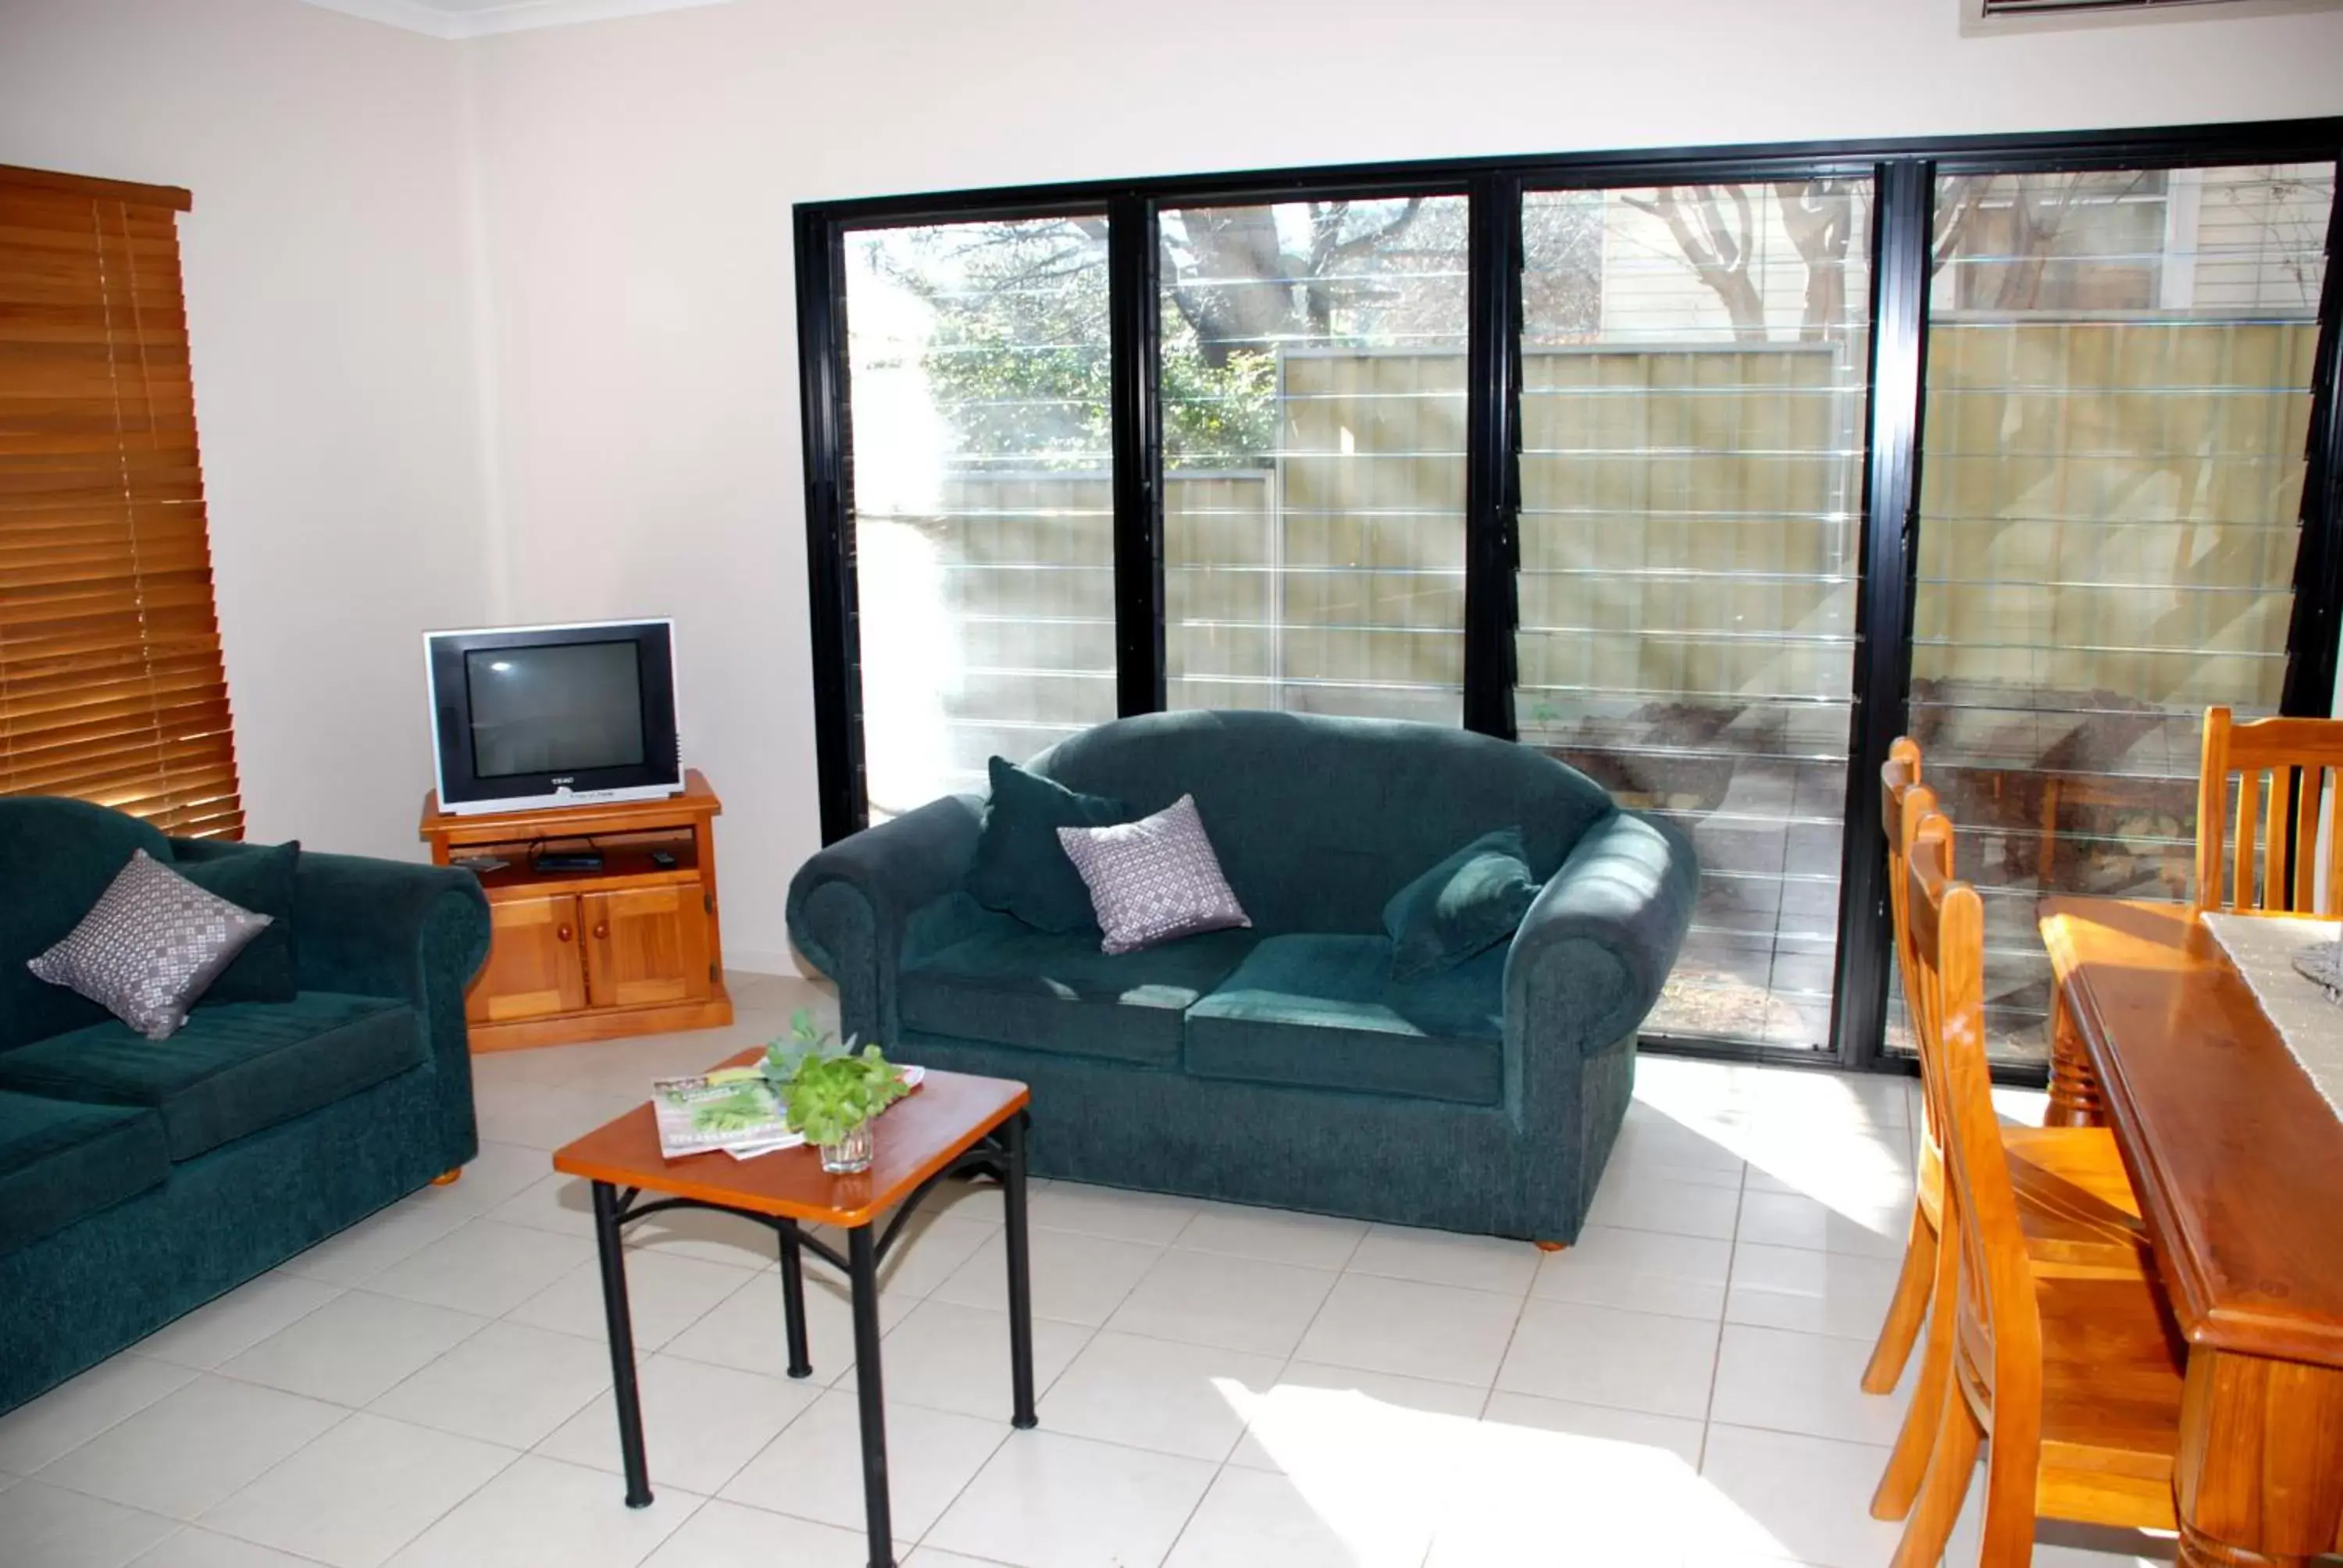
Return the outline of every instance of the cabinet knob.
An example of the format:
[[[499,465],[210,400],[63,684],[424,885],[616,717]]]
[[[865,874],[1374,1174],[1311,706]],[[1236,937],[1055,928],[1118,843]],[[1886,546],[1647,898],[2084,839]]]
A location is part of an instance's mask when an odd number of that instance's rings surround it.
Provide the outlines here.
[[[607,940],[608,936],[608,927],[606,921],[597,924],[593,930],[592,934],[593,938],[598,940]]]
[[[565,923],[557,928],[557,937],[558,940],[566,943],[571,940],[573,933],[571,928]]]

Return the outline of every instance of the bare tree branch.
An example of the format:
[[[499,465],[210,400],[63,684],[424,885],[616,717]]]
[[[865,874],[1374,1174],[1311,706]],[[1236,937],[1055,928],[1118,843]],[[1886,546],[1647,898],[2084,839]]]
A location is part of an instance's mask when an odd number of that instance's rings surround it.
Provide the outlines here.
[[[1978,176],[1965,176],[1939,181],[1936,206],[1931,262],[1931,276],[1944,266],[1961,248],[1976,221],[1988,181]]]
[[[1764,342],[1767,334],[1762,297],[1747,273],[1754,250],[1754,214],[1745,187],[1735,186],[1727,188],[1741,226],[1738,237],[1725,218],[1715,186],[1661,187],[1654,200],[1622,196],[1625,204],[1661,218],[1698,278],[1716,295],[1729,314],[1736,341]],[[1694,204],[1700,227],[1687,216],[1679,193],[1688,193]]]
[[[1322,274],[1331,263],[1362,254],[1370,253],[1387,241],[1402,237],[1413,224],[1423,209],[1424,197],[1413,196],[1407,199],[1402,212],[1382,226],[1347,240],[1339,239],[1340,219],[1326,232],[1331,242],[1313,249]],[[1329,204],[1339,211],[1346,212],[1350,206],[1348,202]]]
[[[1854,198],[1845,181],[1830,179],[1776,182],[1773,187],[1785,229],[1805,265],[1807,276],[1799,340],[1817,343],[1844,333],[1847,320],[1846,263],[1853,229]]]

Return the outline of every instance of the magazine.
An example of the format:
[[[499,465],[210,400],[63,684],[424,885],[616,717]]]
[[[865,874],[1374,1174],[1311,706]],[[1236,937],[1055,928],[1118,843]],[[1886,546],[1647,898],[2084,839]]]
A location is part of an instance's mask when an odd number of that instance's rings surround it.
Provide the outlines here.
[[[753,1066],[718,1070],[703,1074],[654,1081],[652,1100],[663,1157],[671,1160],[721,1151],[743,1160],[803,1144],[806,1138],[789,1125],[785,1094]],[[900,1070],[906,1089],[916,1089],[924,1077],[924,1069],[910,1065]]]

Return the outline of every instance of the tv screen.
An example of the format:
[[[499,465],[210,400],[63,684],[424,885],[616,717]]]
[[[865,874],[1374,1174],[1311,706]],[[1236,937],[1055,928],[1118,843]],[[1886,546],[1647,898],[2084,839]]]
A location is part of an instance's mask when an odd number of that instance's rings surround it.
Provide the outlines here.
[[[427,673],[431,694],[439,808],[455,813],[520,810],[578,803],[650,799],[673,795],[686,787],[676,725],[672,625],[666,618],[430,632],[424,635]]]
[[[646,760],[639,646],[632,639],[467,651],[464,660],[469,702],[474,773],[483,779],[641,765]]]

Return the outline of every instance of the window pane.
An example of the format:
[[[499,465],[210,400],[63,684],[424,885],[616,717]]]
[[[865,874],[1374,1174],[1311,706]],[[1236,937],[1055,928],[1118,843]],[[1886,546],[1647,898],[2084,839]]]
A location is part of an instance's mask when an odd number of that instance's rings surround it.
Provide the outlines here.
[[[1467,280],[1465,197],[1430,197],[1175,209],[1162,214],[1162,411],[1164,433],[1168,690],[1172,708],[1255,708],[1460,722],[1462,716]]]
[[[1936,191],[1937,264],[1932,291],[1911,724],[1931,784],[1956,825],[1956,869],[1986,897],[1988,1036],[1997,1055],[2040,1059],[2051,976],[2036,924],[2035,901],[2047,890],[2178,900],[2190,896],[2201,712],[2214,703],[2267,715],[2279,703],[2291,601],[2318,293],[2335,169],[2327,165],[1943,177]]]
[[[1828,1045],[1851,698],[1866,367],[1870,186],[1821,179],[1775,184],[1534,193],[1525,198],[1517,719],[1522,737],[1589,773],[1628,804],[1674,819],[1697,844],[1704,880],[1684,951],[1646,1033],[1806,1048]]]
[[[874,820],[981,782],[990,755],[1022,761],[1057,739],[1116,716],[1107,247],[1104,220],[1069,218],[912,227],[850,234],[847,240],[846,315],[850,364],[850,539],[856,581],[866,789]]]

